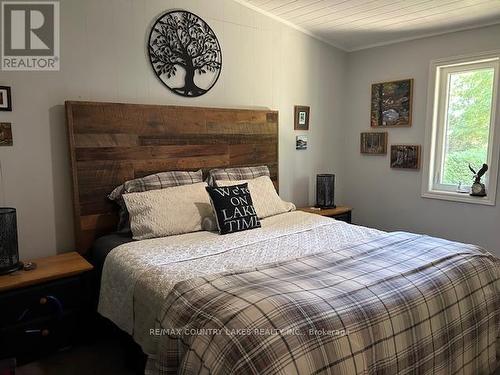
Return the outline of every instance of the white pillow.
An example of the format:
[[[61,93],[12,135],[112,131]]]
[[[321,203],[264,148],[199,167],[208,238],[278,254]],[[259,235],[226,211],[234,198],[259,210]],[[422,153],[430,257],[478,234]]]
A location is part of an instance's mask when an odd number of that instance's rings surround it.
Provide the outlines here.
[[[163,189],[137,193],[131,193],[123,195],[123,198],[130,216],[131,227],[134,239],[139,240],[193,232],[202,230],[207,218],[213,217],[213,213],[209,197],[205,188],[207,184],[203,182],[194,184],[172,187]]]
[[[216,182],[217,186],[227,186],[236,185],[247,182],[250,192],[254,208],[255,208],[258,218],[261,219],[283,213],[292,211],[296,209],[295,205],[292,203],[283,201],[278,195],[271,179],[267,176],[262,176],[253,179],[236,181],[224,180],[217,180]]]

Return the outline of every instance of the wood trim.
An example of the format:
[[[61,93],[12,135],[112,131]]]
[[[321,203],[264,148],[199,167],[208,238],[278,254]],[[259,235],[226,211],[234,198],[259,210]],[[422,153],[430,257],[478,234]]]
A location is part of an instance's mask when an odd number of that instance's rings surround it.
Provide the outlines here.
[[[205,175],[211,168],[266,165],[270,168],[272,180],[278,188],[278,112],[264,109],[232,109],[92,102],[66,101],[66,111],[72,174],[76,249],[81,253],[85,253],[96,238],[114,230],[117,222],[117,207],[105,197],[115,188],[127,180],[163,171],[202,169]]]
[[[22,288],[33,285],[41,284],[41,283],[54,280],[77,275],[92,270],[93,266],[89,263],[81,256],[75,252],[71,252],[54,256],[33,260],[37,264],[37,268],[31,271],[18,271],[11,274],[0,276],[0,292]]]

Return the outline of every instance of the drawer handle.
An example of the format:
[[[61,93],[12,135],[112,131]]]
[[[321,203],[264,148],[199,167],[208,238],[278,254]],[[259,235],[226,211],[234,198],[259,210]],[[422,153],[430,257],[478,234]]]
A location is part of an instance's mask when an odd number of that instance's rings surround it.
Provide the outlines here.
[[[50,334],[50,330],[48,329],[36,329],[32,330],[25,330],[25,333],[30,334],[39,334],[44,337],[46,337]]]

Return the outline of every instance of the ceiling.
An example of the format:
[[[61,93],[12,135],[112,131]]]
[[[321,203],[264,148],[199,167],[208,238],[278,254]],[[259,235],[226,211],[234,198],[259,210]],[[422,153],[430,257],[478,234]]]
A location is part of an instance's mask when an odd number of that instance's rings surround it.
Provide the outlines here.
[[[391,43],[488,25],[500,23],[500,0],[236,0],[254,9],[262,12],[342,49],[352,51]]]

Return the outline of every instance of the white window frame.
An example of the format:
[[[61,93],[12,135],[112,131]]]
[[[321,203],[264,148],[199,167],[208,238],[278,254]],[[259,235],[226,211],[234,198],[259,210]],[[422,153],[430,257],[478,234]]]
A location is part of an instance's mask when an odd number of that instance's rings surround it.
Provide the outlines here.
[[[430,64],[427,109],[427,114],[424,151],[424,161],[422,187],[422,197],[485,205],[495,206],[498,174],[500,131],[498,123],[499,115],[498,97],[500,69],[500,50],[483,53],[457,57],[433,60]],[[492,111],[490,121],[490,131],[488,149],[489,170],[484,181],[487,192],[487,197],[472,197],[468,194],[456,192],[457,187],[453,185],[439,184],[442,163],[444,152],[444,136],[445,128],[439,124],[446,124],[445,118],[448,98],[439,94],[448,92],[446,75],[449,73],[466,70],[466,64],[470,64],[476,69],[481,66],[494,67]],[[472,185],[472,172],[469,185],[467,180],[461,183],[467,186]],[[481,166],[475,166],[478,170]]]

